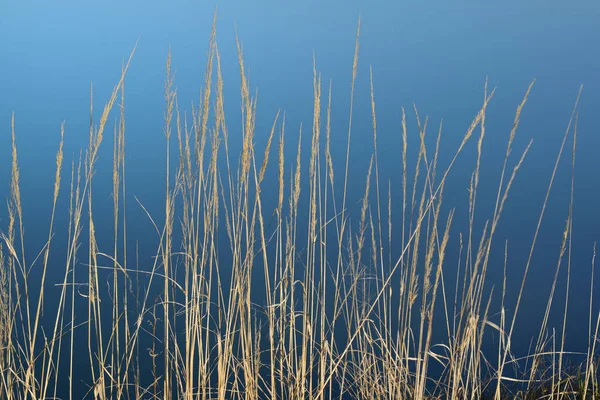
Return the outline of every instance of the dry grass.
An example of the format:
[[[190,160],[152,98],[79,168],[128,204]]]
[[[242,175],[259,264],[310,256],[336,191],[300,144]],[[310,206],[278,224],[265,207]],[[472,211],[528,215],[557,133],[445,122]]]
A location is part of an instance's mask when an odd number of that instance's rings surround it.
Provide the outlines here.
[[[125,77],[135,49],[122,69],[121,77],[95,126],[90,92],[89,148],[71,163],[67,238],[63,275],[49,302],[47,275],[51,250],[60,244],[54,243],[54,220],[62,178],[65,125],[61,126],[48,240],[42,245],[40,267],[27,257],[14,114],[12,120],[12,171],[8,215],[0,249],[0,398],[13,399],[75,398],[79,380],[86,380],[89,399],[357,398],[396,399],[452,398],[600,398],[597,343],[600,317],[593,314],[594,285],[591,281],[587,355],[578,369],[568,368],[565,335],[571,266],[573,183],[567,220],[547,307],[533,352],[518,359],[512,352],[517,316],[536,241],[559,162],[568,139],[573,139],[572,167],[574,171],[578,97],[553,170],[516,300],[506,298],[506,271],[500,298],[499,323],[489,317],[493,293],[485,288],[494,235],[510,191],[532,142],[516,158],[512,157],[514,139],[533,81],[517,108],[498,185],[494,212],[481,233],[474,228],[487,107],[494,94],[486,85],[483,102],[446,167],[438,171],[442,124],[438,129],[433,152],[426,144],[429,119],[422,120],[414,106],[418,135],[409,135],[405,109],[401,116],[402,203],[393,201],[391,181],[387,183],[388,199],[383,198],[379,171],[377,119],[373,70],[369,73],[373,137],[373,149],[358,214],[352,213],[348,191],[355,81],[358,75],[360,20],[356,36],[345,163],[341,193],[331,149],[331,81],[329,87],[324,123],[321,76],[313,62],[314,103],[308,166],[302,164],[303,131],[300,125],[295,160],[285,160],[286,116],[278,111],[274,118],[265,149],[254,148],[257,97],[251,93],[240,40],[236,38],[241,81],[242,150],[235,160],[230,152],[220,56],[213,21],[201,104],[182,114],[179,108],[169,50],[166,63],[165,98],[166,183],[164,217],[147,214],[161,240],[150,265],[139,265],[138,249],[134,266],[128,258],[126,168]],[[93,185],[94,173],[110,112],[120,98],[120,113],[113,132],[113,249],[100,250],[96,240]],[[477,134],[476,159],[469,187],[468,232],[460,234],[460,254],[455,266],[446,256],[452,233],[454,210],[445,211],[442,199],[448,175],[468,142]],[[567,261],[565,312],[560,335],[549,335],[548,319],[565,254]],[[495,366],[483,352],[483,337],[491,330],[498,336]],[[407,158],[409,136],[417,138],[418,153],[411,178]],[[74,354],[75,342],[88,343],[87,371],[81,369],[82,355]],[[277,179],[269,182],[271,150],[277,140]],[[400,238],[392,240],[392,211],[401,215]],[[172,171],[172,142],[176,133],[178,156],[177,168]],[[264,209],[266,195],[278,203],[273,211]],[[446,332],[446,340],[433,344],[433,332]],[[507,314],[507,303],[516,301],[512,315]],[[85,319],[76,318],[76,311],[86,309]],[[505,272],[509,245],[504,243]],[[457,273],[454,288],[447,277]],[[263,267],[257,283],[254,269]],[[262,300],[259,305],[250,300],[258,295]],[[305,223],[306,238],[298,234]],[[528,369],[518,369],[528,359]],[[147,211],[136,197],[137,206]]]

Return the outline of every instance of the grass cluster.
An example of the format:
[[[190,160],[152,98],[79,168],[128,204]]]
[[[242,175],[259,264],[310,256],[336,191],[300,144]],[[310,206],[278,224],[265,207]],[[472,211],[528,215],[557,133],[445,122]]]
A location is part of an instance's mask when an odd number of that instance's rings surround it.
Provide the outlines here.
[[[357,75],[360,22],[355,45],[346,156],[341,166],[331,156],[331,88],[323,95],[321,77],[314,66],[314,103],[312,127],[308,134],[300,129],[299,142],[287,143],[284,114],[276,114],[264,149],[255,148],[256,97],[251,94],[239,40],[237,48],[241,80],[241,154],[229,154],[230,129],[226,122],[220,56],[213,22],[201,103],[185,115],[179,108],[169,53],[166,63],[165,102],[166,180],[164,214],[157,218],[147,213],[161,239],[151,265],[140,266],[128,248],[125,159],[125,78],[133,51],[97,122],[90,107],[89,148],[70,164],[68,243],[55,244],[55,213],[63,176],[63,124],[57,157],[52,213],[46,242],[35,261],[26,257],[14,116],[12,122],[12,169],[7,226],[1,236],[0,259],[0,397],[6,399],[77,398],[81,380],[86,381],[88,399],[319,398],[419,399],[430,398],[600,398],[597,339],[600,317],[592,314],[593,281],[590,288],[589,346],[581,364],[571,367],[564,341],[566,321],[558,332],[549,330],[548,320],[553,300],[568,303],[568,281],[565,300],[553,296],[562,264],[566,262],[570,274],[572,198],[546,312],[530,354],[518,358],[511,349],[531,259],[558,164],[568,139],[573,141],[572,167],[577,134],[577,103],[563,139],[540,215],[517,299],[505,299],[506,278],[499,295],[499,320],[489,318],[492,295],[484,291],[496,229],[513,183],[532,142],[515,157],[512,144],[533,82],[518,106],[507,142],[493,213],[480,233],[474,227],[487,108],[495,92],[486,88],[484,100],[445,169],[438,168],[441,125],[433,149],[426,147],[427,122],[413,109],[418,128],[418,153],[415,167],[407,165],[407,114],[402,110],[401,201],[392,201],[390,184],[380,183],[375,98],[371,70],[372,154],[358,213],[351,213],[347,194],[355,79]],[[449,261],[446,256],[454,213],[443,211],[442,202],[447,177],[468,141],[476,141],[477,160],[469,183],[468,230],[462,234],[458,261]],[[110,114],[115,105],[120,112],[113,131],[113,244],[104,250],[98,247],[95,226],[112,222],[95,218],[94,173]],[[59,245],[66,249],[63,268],[49,264],[50,251]],[[483,338],[493,331],[495,354],[483,354]],[[278,178],[267,185],[265,177],[274,163]],[[88,354],[75,354],[76,343],[87,343]],[[310,157],[301,155],[302,141],[310,141]],[[298,152],[291,161],[284,157],[290,144]],[[402,225],[392,229],[392,214],[401,215]],[[433,343],[434,332],[444,332],[444,341]],[[49,266],[59,282],[49,283]],[[274,210],[263,205],[274,199]],[[53,289],[52,302],[47,299],[49,287]],[[178,161],[169,159],[178,150]]]

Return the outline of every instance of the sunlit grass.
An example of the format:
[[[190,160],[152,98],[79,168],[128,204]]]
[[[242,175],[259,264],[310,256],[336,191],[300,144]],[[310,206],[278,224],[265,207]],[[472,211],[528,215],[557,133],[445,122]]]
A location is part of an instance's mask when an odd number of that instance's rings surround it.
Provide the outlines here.
[[[89,148],[70,163],[69,210],[56,210],[63,174],[65,125],[61,129],[48,238],[40,252],[41,261],[27,259],[15,121],[12,117],[12,168],[7,226],[3,226],[0,266],[0,398],[13,399],[75,398],[75,387],[86,380],[89,399],[319,398],[419,399],[426,398],[599,398],[597,341],[600,318],[592,313],[594,285],[591,281],[587,352],[581,364],[571,368],[565,338],[571,258],[573,179],[567,220],[547,307],[533,351],[525,355],[514,355],[510,344],[518,340],[516,321],[538,235],[559,162],[570,139],[573,145],[571,164],[574,172],[579,95],[558,153],[516,299],[506,298],[507,243],[496,244],[494,236],[510,191],[532,142],[519,154],[512,154],[520,117],[534,83],[527,88],[509,133],[493,212],[481,233],[474,229],[487,108],[495,93],[485,85],[484,99],[445,168],[438,165],[443,127],[437,128],[434,150],[425,145],[430,123],[413,108],[418,131],[409,135],[406,110],[402,107],[401,138],[402,197],[392,199],[390,183],[380,182],[376,99],[373,70],[369,75],[373,137],[369,169],[357,177],[349,175],[355,83],[358,73],[360,20],[355,41],[345,161],[338,165],[331,156],[331,82],[324,98],[321,76],[313,62],[313,121],[310,129],[300,126],[297,142],[287,133],[285,112],[276,112],[264,150],[254,147],[257,98],[251,94],[240,41],[236,38],[241,81],[241,131],[233,129],[236,140],[242,138],[240,155],[229,154],[230,132],[225,114],[223,80],[214,19],[200,104],[187,113],[179,108],[170,50],[166,62],[165,97],[165,188],[164,214],[150,215],[140,200],[127,193],[125,77],[136,48],[130,55],[97,124],[93,121],[90,91]],[[459,260],[446,258],[455,213],[442,207],[447,177],[469,141],[476,141],[476,161],[469,184],[467,233],[460,233]],[[113,235],[111,246],[99,249],[95,227],[112,221],[95,217],[94,173],[114,105],[120,110],[113,129],[112,169]],[[127,208],[136,206],[145,212],[161,240],[150,265],[140,265],[136,247],[136,260],[128,259]],[[550,335],[549,316],[559,275],[563,263],[568,268],[563,325]],[[493,245],[505,249],[504,281],[496,294],[484,290]],[[64,245],[64,270],[52,270],[60,295],[47,297],[50,251]],[[364,181],[364,193],[355,214],[349,208],[348,183],[357,179]],[[65,244],[54,241],[56,212],[69,213],[68,239]],[[483,337],[491,330],[497,339],[495,354],[483,353]],[[415,166],[407,164],[408,137],[419,142]],[[492,295],[500,299],[499,320],[490,318]],[[86,341],[89,355],[75,354],[75,342]],[[271,168],[278,170],[276,183],[268,183],[264,177]],[[433,343],[433,332],[445,332],[444,342]],[[401,215],[401,227],[392,227],[392,213]],[[266,199],[276,200],[275,210],[263,208]],[[53,316],[53,324],[42,323],[42,314]],[[310,154],[304,158],[301,152],[308,141]],[[82,369],[75,359],[85,359],[86,371]],[[291,160],[286,145],[297,151]],[[42,278],[32,286],[32,273]],[[259,294],[260,305],[250,301]],[[262,279],[256,282],[256,267]]]

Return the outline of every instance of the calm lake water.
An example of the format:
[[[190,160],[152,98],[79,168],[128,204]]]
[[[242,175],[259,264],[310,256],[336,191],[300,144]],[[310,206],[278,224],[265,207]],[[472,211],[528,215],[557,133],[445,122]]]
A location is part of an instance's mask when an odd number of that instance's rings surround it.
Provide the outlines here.
[[[401,182],[401,106],[407,110],[409,134],[409,174],[413,173],[419,139],[412,103],[416,105],[422,118],[429,116],[428,143],[432,142],[443,119],[440,168],[445,169],[482,103],[486,78],[495,95],[488,107],[475,228],[478,238],[485,222],[492,214],[506,145],[516,109],[532,79],[537,79],[521,117],[509,169],[513,166],[531,138],[534,142],[514,183],[497,234],[485,291],[495,288],[491,312],[496,313],[502,282],[504,241],[509,241],[507,307],[512,312],[547,187],[580,85],[584,86],[580,101],[577,140],[569,312],[566,344],[571,351],[586,351],[593,244],[600,239],[599,180],[600,53],[596,49],[600,39],[600,3],[591,0],[575,2],[508,1],[485,4],[469,1],[447,2],[322,2],[309,0],[295,3],[268,1],[258,3],[223,1],[218,3],[217,37],[225,82],[225,104],[233,154],[241,149],[239,73],[235,43],[235,28],[242,42],[252,91],[258,90],[256,145],[261,155],[277,110],[286,110],[287,171],[291,169],[300,123],[304,125],[304,153],[308,158],[313,106],[312,69],[313,53],[322,76],[324,96],[332,81],[332,154],[341,184],[346,145],[352,66],[357,20],[361,14],[360,52],[355,97],[348,201],[351,205],[362,199],[372,145],[369,70],[372,66],[377,114],[380,175],[387,208],[387,187],[390,182],[394,207],[394,226],[400,226]],[[15,114],[29,259],[33,259],[45,241],[51,208],[54,160],[60,137],[60,123],[65,119],[65,165],[68,169],[88,140],[90,84],[94,89],[94,116],[96,123],[120,72],[121,65],[139,37],[139,44],[126,79],[128,210],[130,249],[139,241],[140,259],[150,263],[159,240],[134,195],[159,222],[163,219],[165,154],[163,133],[165,57],[171,45],[179,105],[189,111],[191,103],[197,104],[203,79],[214,4],[203,2],[111,1],[90,4],[74,1],[1,3],[0,11],[0,199],[8,197],[10,180],[10,117]],[[551,193],[526,284],[513,345],[516,354],[525,354],[537,334],[552,282],[568,210],[570,190],[572,136],[568,138]],[[453,168],[445,188],[443,220],[452,207],[457,207],[445,266],[452,277],[458,255],[459,232],[466,234],[469,178],[475,165],[476,140],[474,136]],[[95,210],[97,221],[98,242],[111,250],[112,220],[111,176],[113,111],[97,168]],[[563,263],[549,327],[561,328],[565,291],[566,267]],[[59,201],[56,243],[64,243],[68,218],[68,172]],[[53,284],[62,279],[61,252],[57,247],[49,280]],[[5,206],[0,211],[0,229],[5,230],[8,217]],[[593,294],[593,311],[597,316],[600,293]],[[265,196],[276,196],[276,190],[265,189]]]

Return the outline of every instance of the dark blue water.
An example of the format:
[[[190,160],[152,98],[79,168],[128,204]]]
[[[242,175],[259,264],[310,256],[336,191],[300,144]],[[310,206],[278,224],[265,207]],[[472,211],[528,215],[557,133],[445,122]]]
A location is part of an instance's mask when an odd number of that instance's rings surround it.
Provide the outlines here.
[[[522,114],[510,165],[510,170],[531,138],[534,142],[513,186],[496,236],[486,289],[501,290],[503,244],[508,239],[509,250],[507,308],[512,311],[551,172],[581,83],[584,87],[579,108],[567,349],[580,352],[586,349],[592,244],[600,238],[600,219],[596,199],[600,188],[596,172],[600,170],[597,110],[600,105],[600,57],[596,49],[600,34],[596,26],[600,12],[596,2],[505,2],[484,5],[466,1],[450,5],[445,2],[340,2],[330,5],[315,1],[284,3],[272,1],[254,4],[243,2],[219,2],[217,34],[225,83],[225,103],[232,155],[241,149],[239,83],[234,22],[244,47],[244,57],[252,91],[258,89],[256,144],[261,156],[276,110],[286,111],[286,174],[292,165],[299,126],[303,122],[303,152],[308,157],[312,115],[312,56],[316,55],[317,69],[322,72],[324,105],[328,84],[332,81],[332,154],[337,167],[337,185],[341,184],[346,145],[352,61],[358,14],[362,19],[353,126],[348,203],[353,204],[361,199],[372,148],[369,67],[373,67],[382,194],[387,200],[387,183],[390,179],[394,208],[394,226],[400,226],[401,182],[401,106],[407,110],[409,134],[409,176],[414,170],[418,141],[413,102],[417,105],[421,118],[429,116],[428,143],[432,143],[443,118],[440,169],[445,169],[482,103],[486,76],[496,93],[488,108],[476,221],[477,239],[486,219],[491,217],[506,144],[516,109],[532,78],[537,80]],[[88,140],[89,87],[93,83],[96,121],[119,76],[121,64],[139,37],[140,41],[126,80],[128,210],[130,249],[140,242],[140,258],[149,266],[159,239],[132,195],[136,196],[159,222],[164,219],[164,61],[170,45],[180,108],[187,109],[200,98],[214,4],[131,2],[107,1],[93,5],[67,1],[0,4],[0,198],[8,196],[10,177],[10,116],[15,114],[27,238],[32,260],[47,236],[55,162],[61,121],[66,120],[65,173]],[[552,281],[568,209],[571,173],[571,141],[569,137],[549,201],[522,300],[513,351],[525,355],[532,337],[536,337]],[[476,132],[447,180],[443,220],[450,207],[457,207],[447,260],[449,285],[453,283],[459,232],[466,233],[469,176],[475,165]],[[111,175],[113,111],[95,175],[95,217],[112,221]],[[564,262],[550,325],[560,327],[566,275]],[[66,227],[68,176],[64,174],[57,227]],[[112,249],[112,222],[96,227],[100,248]],[[48,276],[52,283],[62,279],[62,266]],[[7,212],[2,207],[0,226],[6,230]],[[598,294],[594,294],[594,313],[598,313]],[[57,232],[56,242],[65,239],[64,232]]]

